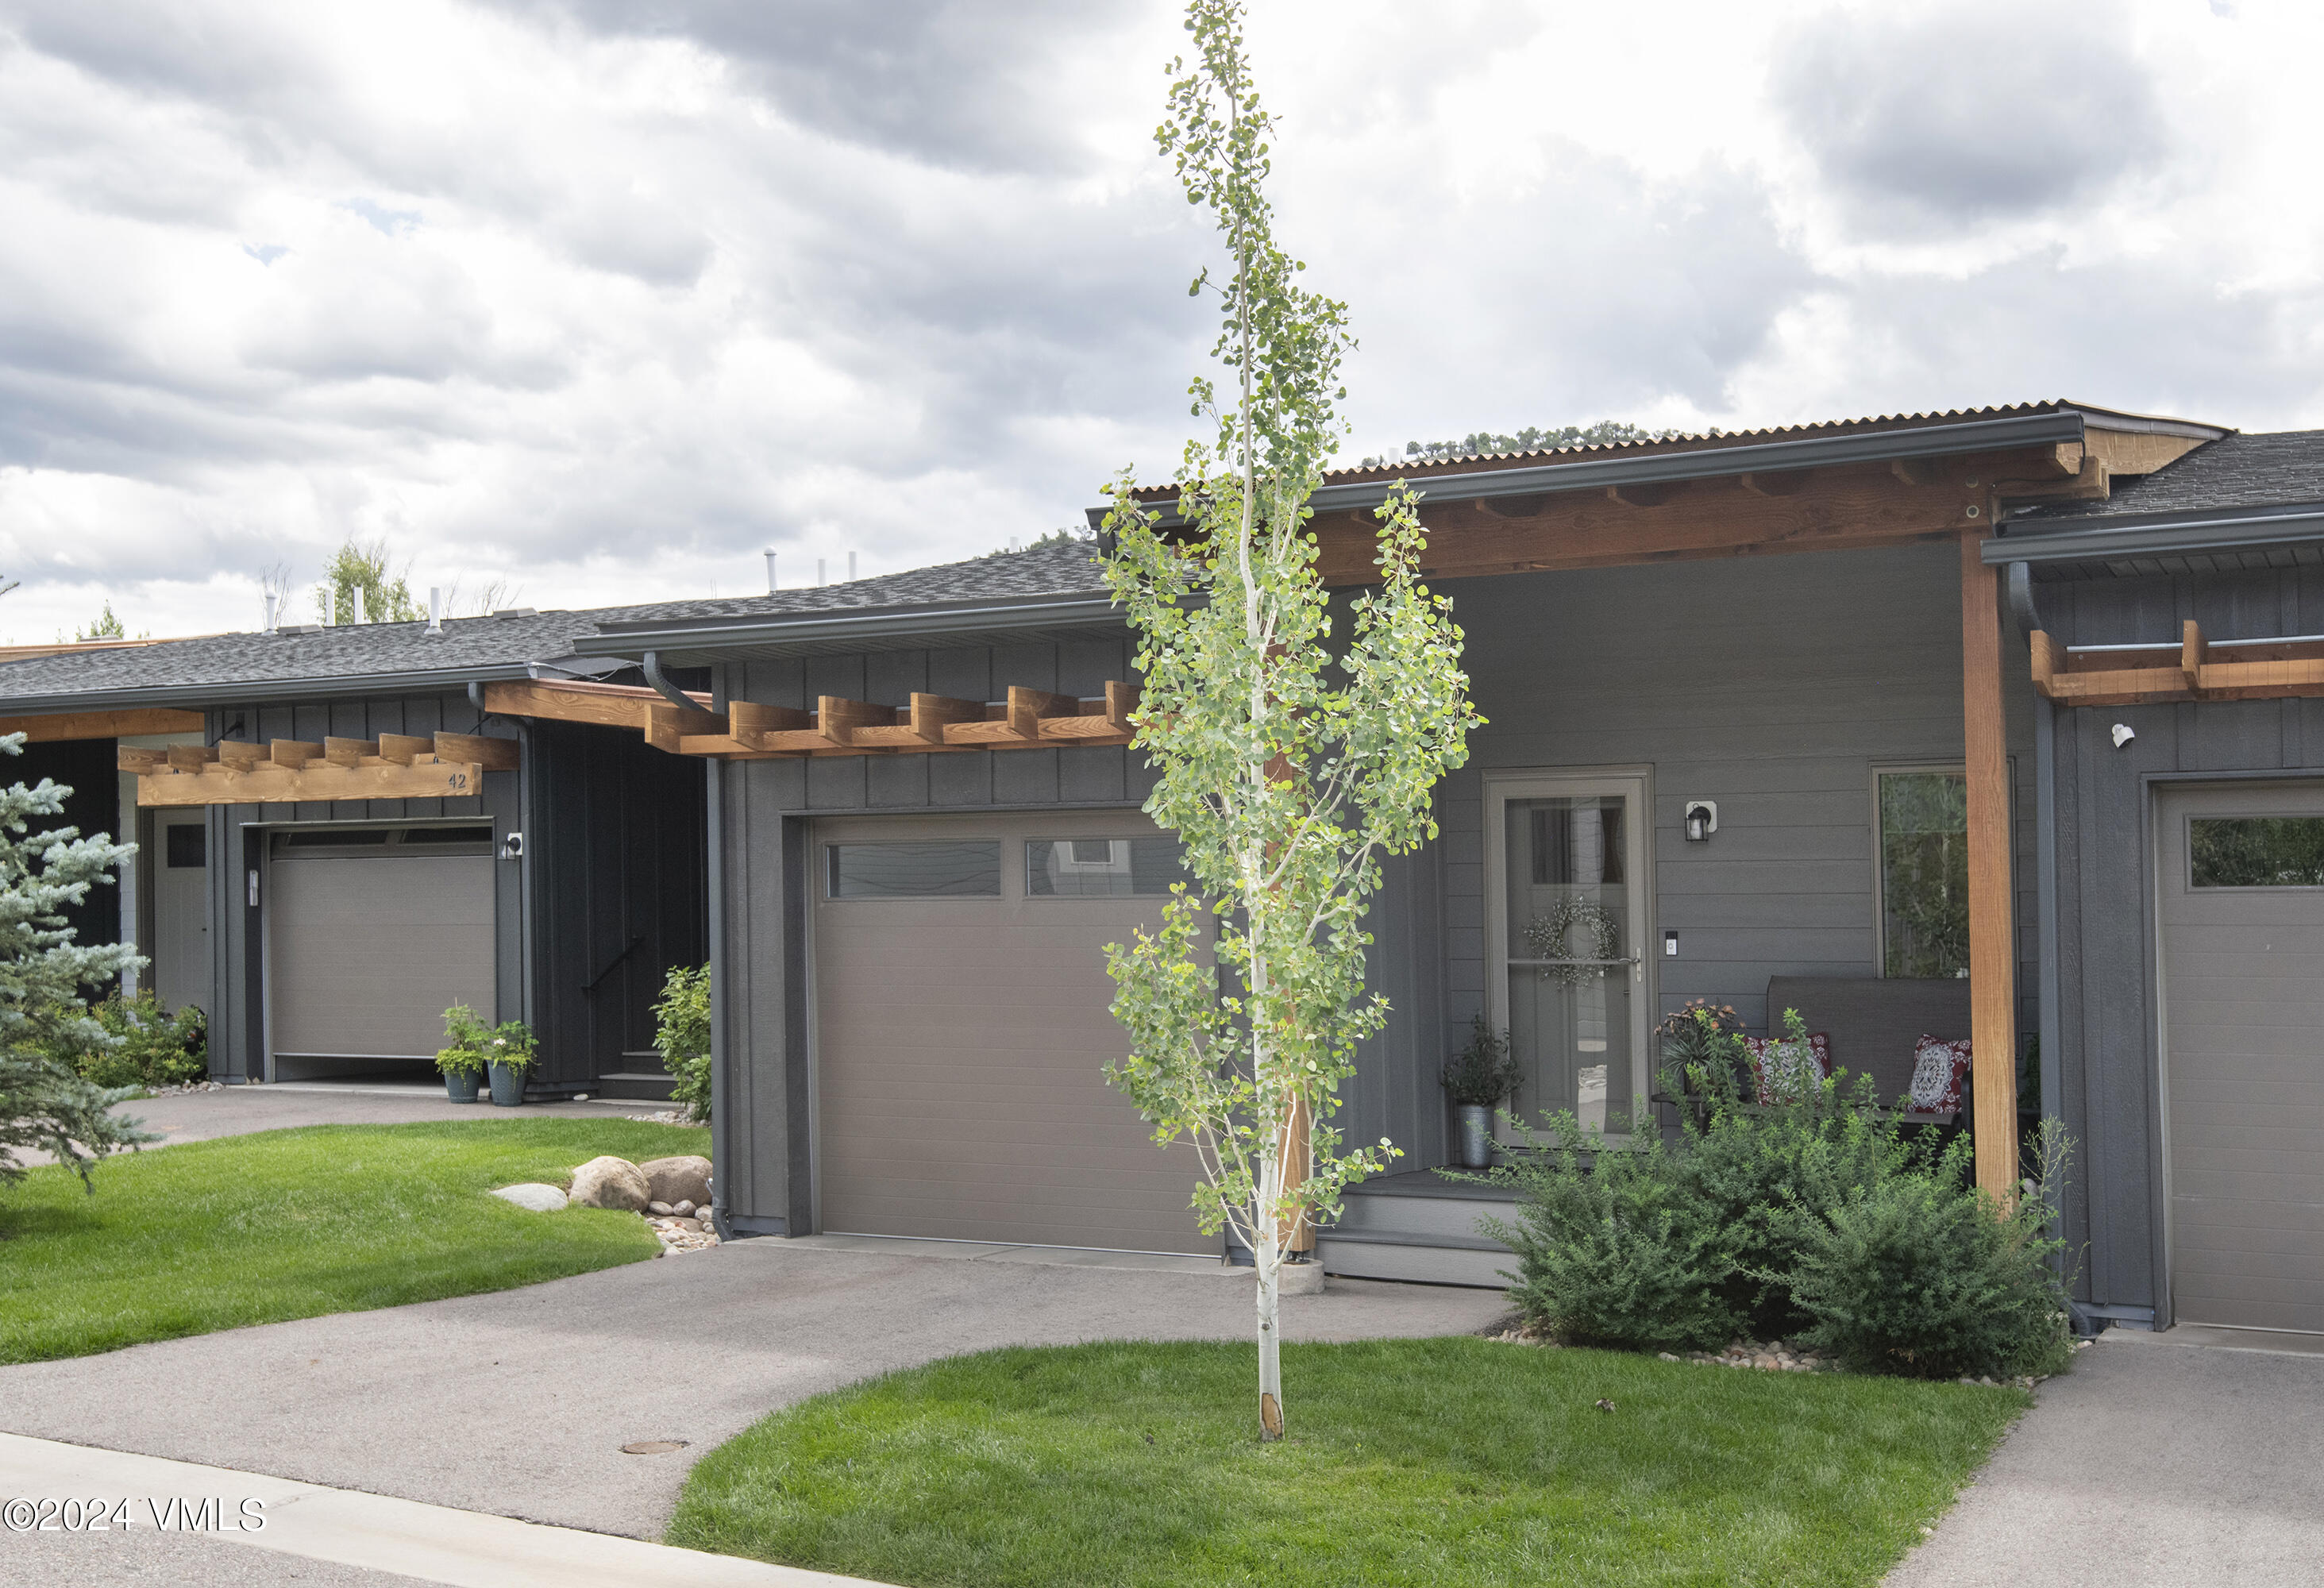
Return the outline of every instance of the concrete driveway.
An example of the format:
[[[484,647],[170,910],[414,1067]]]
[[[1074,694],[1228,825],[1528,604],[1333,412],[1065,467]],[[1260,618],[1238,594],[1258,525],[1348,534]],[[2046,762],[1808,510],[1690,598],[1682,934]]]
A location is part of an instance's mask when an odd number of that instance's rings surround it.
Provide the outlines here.
[[[1065,1254],[930,1256],[914,1250],[758,1239],[496,1294],[242,1329],[74,1360],[0,1368],[0,1430],[220,1466],[604,1532],[658,1537],[691,1461],[776,1407],[873,1374],[990,1346],[1129,1337],[1249,1339],[1253,1310],[1248,1274],[1159,1258],[1149,1267],[1079,1267]],[[1507,1309],[1499,1293],[1350,1280],[1283,1303],[1286,1338],[1310,1340],[1417,1335],[1476,1331]],[[689,1441],[678,1454],[624,1456],[621,1445],[656,1438]]]
[[[1888,1588],[2076,1588],[2097,1583],[2114,1588],[2288,1588],[2324,1583],[2324,1355],[2284,1347],[2308,1343],[2301,1338],[2184,1327],[2158,1336],[2112,1330],[2080,1355],[2074,1372],[2040,1386],[2037,1407],[2021,1422],[1931,1538],[1887,1577]]]

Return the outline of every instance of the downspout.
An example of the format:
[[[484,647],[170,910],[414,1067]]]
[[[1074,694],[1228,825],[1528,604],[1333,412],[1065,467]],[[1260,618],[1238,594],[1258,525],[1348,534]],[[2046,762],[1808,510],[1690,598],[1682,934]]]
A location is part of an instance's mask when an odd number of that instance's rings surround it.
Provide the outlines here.
[[[731,1122],[727,1066],[730,1050],[729,1022],[724,997],[724,762],[712,756],[706,766],[707,957],[709,971],[711,1088],[712,1228],[722,1242],[734,1238],[730,1219],[729,1165],[734,1135]],[[648,656],[648,678],[659,679],[659,669]]]
[[[2061,985],[2058,893],[2058,850],[2055,773],[2057,705],[2037,690],[2034,700],[2036,801],[2036,861],[2038,1028],[2040,1047],[2039,1073],[2043,1122],[2063,1122]],[[2047,632],[2035,602],[2028,563],[2018,561],[2006,565],[2006,582],[2010,610],[2023,632]],[[2062,1187],[2044,1182],[2043,1193],[2053,1228],[2063,1233]],[[2070,1298],[2068,1304],[2080,1333],[2095,1333],[2098,1325]]]
[[[687,712],[700,712],[704,707],[669,680],[659,666],[657,651],[647,651],[643,654],[641,665],[643,674],[649,685],[674,706]]]

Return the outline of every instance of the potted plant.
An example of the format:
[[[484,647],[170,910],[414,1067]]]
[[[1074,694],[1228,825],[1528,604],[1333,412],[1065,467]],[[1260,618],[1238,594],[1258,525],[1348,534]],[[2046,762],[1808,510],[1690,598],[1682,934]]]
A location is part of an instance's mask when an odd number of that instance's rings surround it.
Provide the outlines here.
[[[522,1020],[513,1020],[502,1023],[490,1033],[484,1050],[489,1074],[492,1102],[496,1106],[515,1107],[523,1102],[524,1074],[537,1056],[537,1039]]]
[[[1723,1092],[1729,1086],[1748,1089],[1752,1084],[1749,1050],[1742,1039],[1743,1023],[1731,1005],[1714,1005],[1700,998],[1691,1000],[1680,1010],[1666,1017],[1657,1027],[1661,1060],[1667,1084],[1682,1094],[1692,1096],[1709,1087]]]
[[[1441,1080],[1458,1112],[1461,1127],[1462,1164],[1464,1168],[1483,1169],[1491,1167],[1492,1113],[1515,1089],[1521,1076],[1506,1031],[1495,1032],[1481,1015],[1473,1018],[1471,1042],[1444,1063]]]
[[[478,1101],[480,1082],[487,1064],[486,1050],[493,1035],[465,1003],[456,1003],[444,1012],[446,1046],[436,1053],[436,1063],[446,1082],[449,1101],[454,1103],[474,1103]]]

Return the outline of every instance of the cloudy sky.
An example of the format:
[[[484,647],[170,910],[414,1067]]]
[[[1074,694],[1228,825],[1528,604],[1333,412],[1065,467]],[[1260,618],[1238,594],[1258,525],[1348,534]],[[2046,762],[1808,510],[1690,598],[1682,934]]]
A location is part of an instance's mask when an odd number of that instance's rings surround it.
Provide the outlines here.
[[[262,569],[286,564],[303,588],[344,539],[385,537],[419,587],[511,581],[530,605],[587,605],[763,587],[761,548],[777,548],[786,585],[856,552],[867,575],[973,553],[1070,522],[1120,466],[1167,473],[1209,328],[1185,284],[1213,248],[1151,148],[1177,11],[1133,0],[0,0],[0,639],[49,640],[110,603],[136,632],[254,626]],[[1251,34],[1262,88],[1284,121],[1276,189],[1284,236],[1355,318],[1349,456],[1473,430],[1598,420],[1732,427],[2057,396],[2267,429],[2324,426],[2324,113],[2314,88],[2324,9],[2304,0],[1810,0],[1685,5],[1258,0]]]

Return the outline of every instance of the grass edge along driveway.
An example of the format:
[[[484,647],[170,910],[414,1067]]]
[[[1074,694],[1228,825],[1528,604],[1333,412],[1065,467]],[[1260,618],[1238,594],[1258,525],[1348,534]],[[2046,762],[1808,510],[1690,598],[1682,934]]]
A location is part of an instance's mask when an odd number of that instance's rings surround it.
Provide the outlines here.
[[[946,1360],[816,1398],[769,1417],[706,1456],[693,1470],[667,1536],[669,1543],[921,1587],[1026,1588],[1265,1583],[1269,1588],[1483,1584],[1873,1584],[1936,1520],[2031,1399],[2021,1391],[1860,1377],[1731,1371],[1599,1351],[1539,1349],[1456,1337],[1283,1347],[1290,1437],[1262,1446],[1250,1428],[1250,1344],[1126,1343],[998,1351]]]
[[[604,1152],[635,1159],[707,1150],[707,1131],[622,1120],[520,1118],[384,1125],[332,1125],[258,1132],[115,1156],[97,1166],[93,1197],[66,1168],[43,1166],[0,1195],[0,1363],[77,1356],[216,1330],[505,1289],[653,1257],[659,1244],[638,1215],[591,1208],[534,1214],[483,1193],[527,1179],[562,1185],[574,1166]]]

